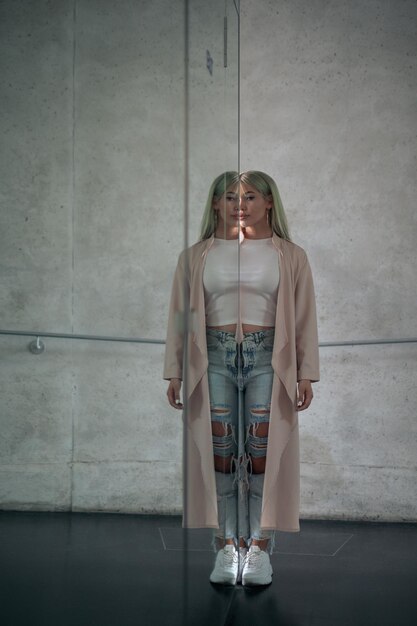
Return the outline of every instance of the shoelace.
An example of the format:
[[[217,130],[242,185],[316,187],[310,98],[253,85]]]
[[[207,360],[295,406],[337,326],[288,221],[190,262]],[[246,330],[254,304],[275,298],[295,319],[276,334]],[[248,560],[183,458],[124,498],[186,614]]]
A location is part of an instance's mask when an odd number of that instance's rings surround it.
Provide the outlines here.
[[[224,565],[229,567],[235,564],[238,560],[238,558],[236,550],[232,551],[228,550],[223,550]]]
[[[247,569],[256,568],[258,564],[261,554],[261,552],[255,551],[248,551],[248,552],[245,558],[245,561]]]

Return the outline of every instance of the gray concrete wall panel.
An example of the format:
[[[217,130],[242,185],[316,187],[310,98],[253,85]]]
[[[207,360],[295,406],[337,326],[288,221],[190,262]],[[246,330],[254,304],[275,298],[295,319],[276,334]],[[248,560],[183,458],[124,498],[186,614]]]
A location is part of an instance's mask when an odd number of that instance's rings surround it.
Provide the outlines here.
[[[0,361],[1,431],[0,446],[0,463],[12,464],[38,463],[64,464],[69,460],[72,447],[72,360],[68,344],[58,340],[50,343],[47,354],[39,357],[33,355],[27,350],[28,338],[1,336],[0,343],[2,357]]]
[[[242,2],[241,94],[242,104],[242,169],[261,169],[271,174],[277,181],[295,242],[306,248],[313,269],[316,291],[320,341],[416,337],[417,267],[415,244],[417,237],[415,202],[417,195],[416,161],[417,7],[413,2],[392,3],[382,0],[363,2],[306,2],[302,0],[275,2]],[[416,488],[417,451],[416,446],[417,365],[415,344],[321,348],[321,382],[313,387],[316,396],[311,409],[299,415],[301,439],[302,477],[302,513],[308,516],[335,516],[371,519],[417,519]]]
[[[66,511],[71,510],[72,470],[69,464],[58,464],[35,462],[14,463],[8,464],[2,460],[0,467],[0,494],[1,510],[55,511]]]
[[[161,365],[164,347],[147,344],[121,344],[94,342],[80,342],[74,348],[73,367],[74,373],[74,462],[115,462],[124,461],[176,463],[181,466],[182,433],[180,413],[167,410],[166,381],[161,381]]]
[[[6,2],[1,2],[0,49],[3,112],[1,131],[0,327],[13,329],[155,338],[165,338],[169,292],[176,260],[183,246],[184,176],[183,2],[146,1]],[[265,170],[277,180],[294,239],[307,250],[315,275],[320,341],[415,336],[416,276],[416,40],[417,8],[415,2],[295,0],[241,2],[241,167]],[[1,379],[0,507],[12,509],[147,512],[178,513],[181,507],[181,416],[166,403],[166,382],[162,380],[163,346],[46,339],[46,353],[36,357],[27,351],[28,338],[2,337]],[[412,345],[321,348],[322,375],[311,410],[300,414],[302,474],[301,515],[347,519],[416,520],[416,348]],[[223,4],[196,1],[190,3],[190,192],[189,243],[196,241],[209,183],[221,170],[238,168],[237,105],[237,23],[229,3],[229,67],[223,66]],[[213,57],[213,75],[205,68],[207,48]]]
[[[160,337],[166,310],[167,267],[157,258],[171,236],[181,248],[182,234],[181,227],[183,211],[184,57],[183,11],[181,2],[118,2],[78,2],[75,27],[76,45],[74,91],[74,163],[74,326],[80,333],[151,337]]]
[[[0,294],[1,326],[14,329],[41,328],[55,333],[71,326],[72,237],[71,232],[72,192],[72,83],[73,61],[72,3],[54,3],[53,9],[45,2],[8,2],[0,3],[0,63],[2,79],[2,114],[0,124],[1,141],[0,154],[2,219],[0,256],[2,280]]]
[[[177,514],[181,513],[182,497],[181,474],[177,463],[169,461],[159,462],[129,462],[121,461],[96,464],[75,463],[73,474],[74,478],[72,510],[81,511],[140,513]]]

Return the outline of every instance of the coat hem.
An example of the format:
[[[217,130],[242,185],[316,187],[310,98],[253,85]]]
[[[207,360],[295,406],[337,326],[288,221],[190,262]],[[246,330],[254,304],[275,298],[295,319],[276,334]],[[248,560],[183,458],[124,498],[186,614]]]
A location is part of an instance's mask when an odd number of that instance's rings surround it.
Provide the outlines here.
[[[210,529],[219,530],[219,525],[202,524],[192,525],[184,525],[184,523],[183,522],[182,527],[183,529],[188,530],[202,529],[206,528]]]
[[[300,527],[296,528],[292,528],[273,526],[269,526],[264,527],[261,527],[261,530],[273,530],[283,532],[289,532],[293,533],[300,532]]]
[[[218,525],[203,524],[193,525],[186,525],[182,524],[182,528],[186,530],[190,530],[203,529],[205,528],[217,530],[220,529]],[[300,532],[300,527],[296,528],[292,527],[292,528],[285,527],[279,526],[281,527],[273,526],[267,526],[260,529],[263,530],[272,530],[276,531],[285,532],[295,533]]]

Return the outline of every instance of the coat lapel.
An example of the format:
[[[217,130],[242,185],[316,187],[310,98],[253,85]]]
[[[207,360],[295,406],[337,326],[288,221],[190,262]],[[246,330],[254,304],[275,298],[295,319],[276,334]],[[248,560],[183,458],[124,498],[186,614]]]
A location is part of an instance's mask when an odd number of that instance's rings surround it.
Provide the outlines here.
[[[203,277],[203,273],[206,256],[214,240],[214,234],[211,237],[196,245],[193,249],[189,260],[189,264],[191,273],[190,280],[190,318],[193,322],[190,330],[188,347],[189,351],[188,365],[189,369],[188,380],[188,396],[190,397],[207,369],[208,365],[206,338],[205,305],[204,296]]]
[[[275,336],[275,343],[274,348],[275,358],[281,352],[288,342],[288,336],[287,332],[284,312],[286,299],[288,295],[288,261],[283,252],[282,247],[282,241],[274,232],[272,239],[273,244],[277,250],[280,276],[280,282],[278,290],[277,306],[276,311]]]
[[[292,330],[291,315],[291,304],[294,298],[291,264],[289,256],[289,252],[284,240],[273,233],[273,243],[277,250],[279,258],[280,276],[276,312],[275,335],[275,343],[273,351],[271,364],[276,374],[281,381],[291,401],[294,402],[296,398],[296,382],[294,356],[292,352],[289,337],[289,331]]]

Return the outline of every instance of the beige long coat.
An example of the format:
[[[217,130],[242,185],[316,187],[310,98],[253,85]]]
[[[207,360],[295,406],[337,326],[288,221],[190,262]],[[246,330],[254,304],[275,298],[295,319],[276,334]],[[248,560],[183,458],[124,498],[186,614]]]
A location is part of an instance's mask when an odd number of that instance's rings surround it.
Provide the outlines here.
[[[300,247],[273,234],[272,241],[277,251],[280,275],[276,313],[275,337],[272,355],[274,374],[271,399],[270,418],[261,521],[261,528],[293,532],[299,531],[299,496],[300,492],[298,415],[297,408],[297,380],[308,379],[314,382],[319,380],[318,340],[314,288],[310,266],[305,251]],[[180,254],[173,282],[170,304],[163,377],[165,379],[178,378],[184,380],[184,411],[183,415],[185,431],[185,480],[183,525],[189,528],[218,527],[216,491],[207,369],[208,363],[206,336],[203,272],[207,253],[213,241],[212,237],[198,242]],[[188,329],[187,335],[182,332],[185,325]],[[182,360],[185,349],[188,357]],[[189,306],[188,312],[184,307],[184,302]]]

